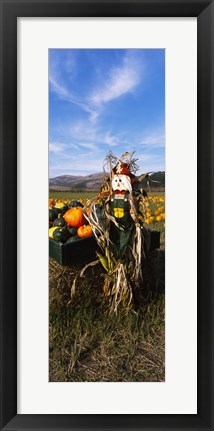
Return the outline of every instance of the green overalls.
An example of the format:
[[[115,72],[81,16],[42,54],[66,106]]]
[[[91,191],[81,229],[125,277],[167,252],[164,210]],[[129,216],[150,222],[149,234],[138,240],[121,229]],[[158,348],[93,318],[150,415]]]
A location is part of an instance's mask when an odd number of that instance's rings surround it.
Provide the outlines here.
[[[120,196],[113,194],[110,199],[109,206],[110,204],[110,214],[115,217],[118,224],[124,228],[124,230],[120,230],[112,221],[110,224],[110,238],[114,246],[116,257],[122,259],[127,249],[129,241],[130,240],[134,225],[134,222],[130,214],[130,205],[128,199],[129,192],[127,191],[125,195]]]

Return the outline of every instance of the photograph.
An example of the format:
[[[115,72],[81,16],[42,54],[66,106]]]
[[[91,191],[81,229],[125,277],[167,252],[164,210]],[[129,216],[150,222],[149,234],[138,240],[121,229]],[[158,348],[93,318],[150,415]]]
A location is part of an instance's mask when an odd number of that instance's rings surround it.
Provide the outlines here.
[[[124,1],[77,2],[73,0],[39,0],[17,1],[0,0],[1,42],[0,118],[1,124],[1,197],[2,201],[1,222],[1,326],[1,393],[0,430],[78,430],[132,431],[143,430],[212,431],[214,427],[213,402],[213,235],[213,106],[214,0]]]
[[[49,143],[48,157],[49,185],[49,382],[165,382],[165,115],[165,49],[69,49],[49,48],[48,53],[48,99],[49,121],[48,127]]]

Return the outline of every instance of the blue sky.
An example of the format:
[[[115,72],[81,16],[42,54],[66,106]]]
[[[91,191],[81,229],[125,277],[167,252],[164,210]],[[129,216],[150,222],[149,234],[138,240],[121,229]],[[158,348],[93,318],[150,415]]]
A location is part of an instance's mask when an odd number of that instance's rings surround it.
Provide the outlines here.
[[[102,172],[105,156],[111,150],[118,158],[126,151],[134,151],[140,167],[138,173],[153,171],[165,170],[165,51],[160,49],[49,49],[49,177],[53,178],[59,175],[85,175]]]

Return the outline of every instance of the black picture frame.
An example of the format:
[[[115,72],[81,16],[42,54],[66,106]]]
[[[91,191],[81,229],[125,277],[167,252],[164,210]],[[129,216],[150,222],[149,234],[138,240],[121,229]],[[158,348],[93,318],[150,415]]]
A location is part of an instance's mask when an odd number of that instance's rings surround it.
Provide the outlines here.
[[[104,1],[36,0],[32,1],[0,0],[1,32],[1,156],[1,169],[0,254],[0,266],[1,345],[1,389],[0,420],[1,430],[81,430],[115,430],[119,429],[128,430],[210,430],[214,430],[213,409],[214,402],[213,391],[213,308],[213,201],[214,186],[213,163],[213,116],[214,98],[213,98],[214,2],[209,0],[172,0]],[[198,313],[198,413],[194,415],[185,414],[181,415],[135,415],[131,414],[125,415],[67,415],[17,415],[17,238],[16,216],[17,202],[17,17],[104,17],[197,17],[197,105],[198,124],[197,129],[198,141],[197,145],[198,191]]]

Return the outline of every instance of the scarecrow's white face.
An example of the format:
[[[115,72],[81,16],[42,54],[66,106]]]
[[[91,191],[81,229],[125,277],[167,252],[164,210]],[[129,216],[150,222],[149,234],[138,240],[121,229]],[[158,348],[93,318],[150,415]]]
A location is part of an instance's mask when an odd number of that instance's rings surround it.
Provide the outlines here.
[[[129,176],[120,174],[116,174],[113,176],[112,183],[112,187],[113,191],[117,190],[121,191],[123,190],[127,190],[131,193],[132,188],[131,186],[131,182]]]

